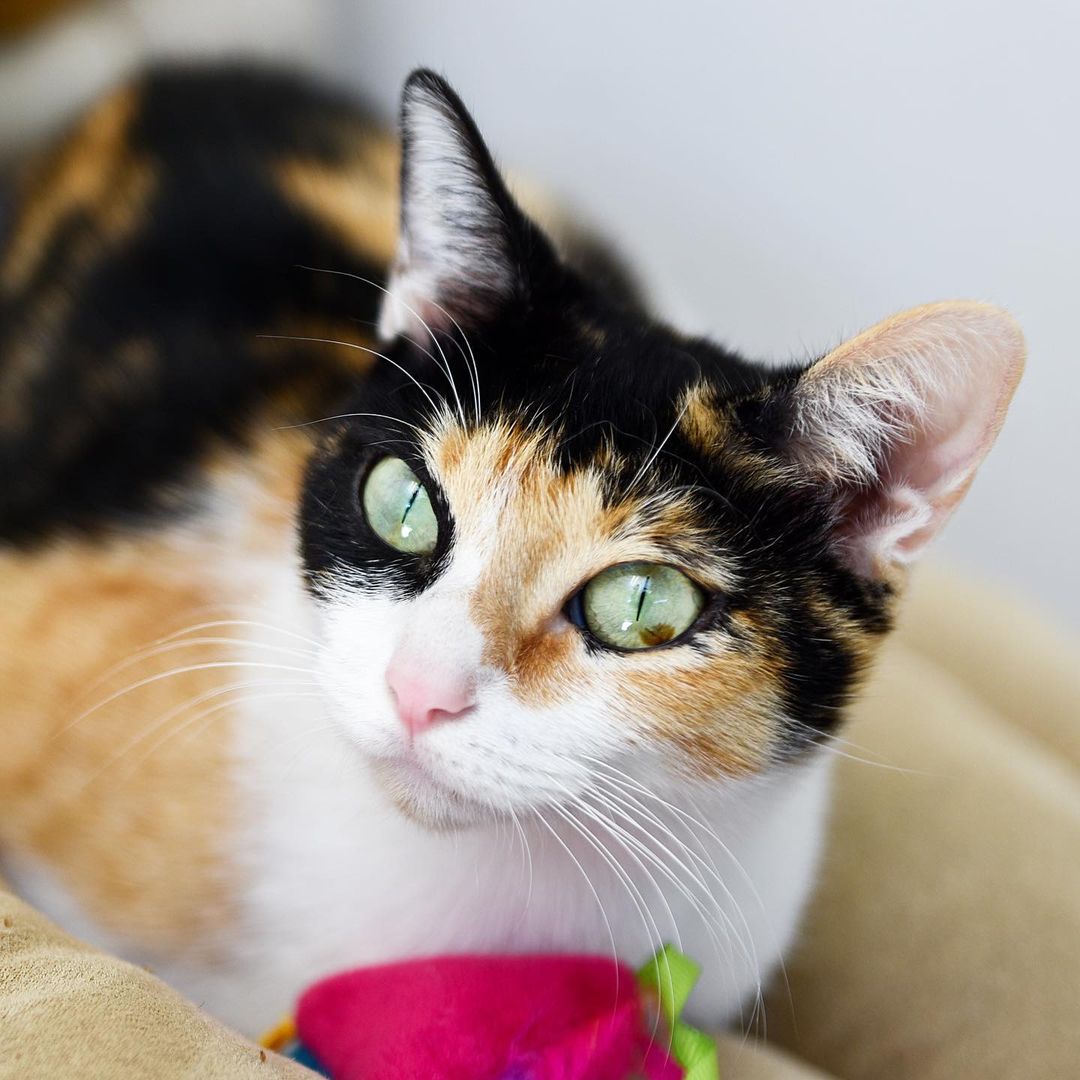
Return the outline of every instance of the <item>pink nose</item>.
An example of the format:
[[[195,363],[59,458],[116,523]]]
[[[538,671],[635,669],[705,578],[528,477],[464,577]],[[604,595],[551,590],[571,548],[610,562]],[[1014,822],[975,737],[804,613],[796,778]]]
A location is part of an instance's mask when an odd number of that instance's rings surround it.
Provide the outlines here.
[[[471,709],[475,702],[475,692],[471,681],[465,674],[445,673],[423,669],[420,661],[409,661],[395,654],[387,668],[387,682],[395,702],[397,713],[410,736],[415,736],[436,724],[459,717]]]

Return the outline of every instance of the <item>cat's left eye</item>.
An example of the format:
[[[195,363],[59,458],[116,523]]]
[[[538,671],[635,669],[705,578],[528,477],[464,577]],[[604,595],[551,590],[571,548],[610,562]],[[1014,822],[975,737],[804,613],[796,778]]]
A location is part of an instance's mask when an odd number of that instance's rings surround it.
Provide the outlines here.
[[[622,650],[640,650],[664,644],[687,631],[697,620],[706,603],[706,593],[682,571],[668,565],[634,562],[612,566],[591,579],[570,603],[568,614],[572,621],[588,631],[603,644]]]
[[[363,485],[362,504],[365,516],[373,532],[391,547],[409,554],[430,554],[435,548],[438,537],[438,523],[427,489],[405,461],[397,457],[385,457],[372,468]]]

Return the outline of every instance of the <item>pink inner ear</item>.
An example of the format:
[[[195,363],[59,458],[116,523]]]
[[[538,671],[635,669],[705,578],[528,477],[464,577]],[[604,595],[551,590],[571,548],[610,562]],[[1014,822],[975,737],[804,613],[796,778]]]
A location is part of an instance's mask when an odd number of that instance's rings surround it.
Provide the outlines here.
[[[808,372],[801,392],[808,398],[802,409],[803,443],[815,444],[836,472],[843,473],[845,456],[852,464],[840,486],[854,492],[845,504],[840,533],[845,550],[861,574],[880,574],[893,564],[912,562],[939,530],[963,496],[995,438],[1023,368],[1024,342],[1016,322],[999,309],[975,303],[946,303],[919,308],[882,323],[831,353]]]

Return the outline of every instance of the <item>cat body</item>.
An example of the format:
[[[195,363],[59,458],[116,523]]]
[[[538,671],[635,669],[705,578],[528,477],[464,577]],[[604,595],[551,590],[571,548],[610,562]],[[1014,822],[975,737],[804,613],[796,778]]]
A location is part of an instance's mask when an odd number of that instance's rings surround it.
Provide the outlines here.
[[[308,982],[338,969],[400,957],[463,951],[613,951],[635,965],[674,940],[705,968],[690,1013],[700,1023],[753,1022],[762,986],[792,941],[814,877],[827,819],[829,751],[842,710],[888,627],[907,566],[958,501],[1000,424],[1024,356],[1015,323],[985,304],[935,305],[886,322],[813,364],[769,369],[655,323],[614,261],[580,238],[554,243],[512,200],[462,103],[437,76],[414,74],[405,88],[400,212],[397,146],[350,104],[284,76],[242,69],[162,70],[105,100],[30,178],[0,259],[0,459],[9,482],[0,502],[1,674],[6,752],[0,767],[0,863],[19,893],[83,937],[144,963],[247,1033],[273,1022]]]

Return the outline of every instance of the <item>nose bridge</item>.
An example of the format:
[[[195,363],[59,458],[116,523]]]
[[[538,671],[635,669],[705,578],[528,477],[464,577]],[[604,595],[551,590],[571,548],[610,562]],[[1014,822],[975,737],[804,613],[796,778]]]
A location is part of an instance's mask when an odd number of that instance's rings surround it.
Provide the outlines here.
[[[526,611],[531,582],[524,567],[506,567],[502,572],[494,567],[487,580],[482,581],[470,605],[482,637],[482,661],[485,666],[506,672],[512,670],[519,642],[526,631]]]
[[[468,593],[461,588],[423,595],[413,602],[406,622],[395,648],[395,655],[406,657],[430,672],[441,674],[474,670],[481,662],[482,646],[481,635],[470,617]]]
[[[557,516],[546,514],[540,506],[532,506],[525,521],[519,516],[501,537],[470,599],[470,613],[482,637],[484,665],[509,673],[515,670],[519,653],[556,612],[565,586],[566,560],[565,527]]]
[[[589,474],[559,471],[549,455],[538,452],[505,455],[477,470],[478,462],[472,462],[466,479],[459,468],[446,475],[456,519],[455,559],[446,578],[435,586],[428,598],[431,614],[438,612],[449,596],[466,604],[470,626],[475,629],[480,667],[513,673],[519,656],[558,610],[574,566],[581,562],[581,545],[590,546],[603,503],[599,487]],[[476,484],[480,473],[487,477],[483,487]],[[454,649],[454,643],[441,643],[441,648]]]

